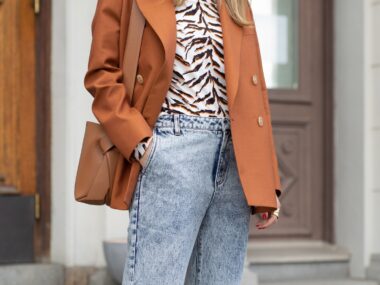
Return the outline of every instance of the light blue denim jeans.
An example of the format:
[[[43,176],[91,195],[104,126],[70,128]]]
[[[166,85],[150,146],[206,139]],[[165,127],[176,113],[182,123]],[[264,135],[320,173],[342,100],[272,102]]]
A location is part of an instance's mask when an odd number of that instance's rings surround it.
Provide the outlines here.
[[[248,238],[250,217],[250,208],[246,201],[237,170],[231,137],[230,123],[228,118],[202,117],[175,113],[160,115],[153,130],[153,144],[145,165],[140,172],[129,213],[130,221],[128,228],[127,258],[125,264],[122,285],[136,284],[141,285],[167,285],[186,284],[209,285],[217,284],[234,285],[240,284],[243,270]]]

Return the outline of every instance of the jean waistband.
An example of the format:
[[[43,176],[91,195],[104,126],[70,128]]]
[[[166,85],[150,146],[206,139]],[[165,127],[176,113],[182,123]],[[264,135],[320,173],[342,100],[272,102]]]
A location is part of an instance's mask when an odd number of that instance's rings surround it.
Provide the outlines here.
[[[161,114],[157,119],[155,125],[157,127],[169,127],[191,129],[200,129],[217,131],[221,131],[230,130],[230,119],[227,117],[212,117],[196,116],[179,113],[174,113],[170,114]]]

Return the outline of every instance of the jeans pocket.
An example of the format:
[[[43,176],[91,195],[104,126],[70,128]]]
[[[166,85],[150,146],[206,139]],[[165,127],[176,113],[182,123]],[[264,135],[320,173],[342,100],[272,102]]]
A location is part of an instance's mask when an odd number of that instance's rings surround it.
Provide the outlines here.
[[[150,152],[147,154],[148,156],[146,160],[144,165],[142,166],[141,171],[142,176],[147,170],[151,162],[157,147],[158,141],[158,136],[155,128],[153,131],[153,136],[151,144]]]

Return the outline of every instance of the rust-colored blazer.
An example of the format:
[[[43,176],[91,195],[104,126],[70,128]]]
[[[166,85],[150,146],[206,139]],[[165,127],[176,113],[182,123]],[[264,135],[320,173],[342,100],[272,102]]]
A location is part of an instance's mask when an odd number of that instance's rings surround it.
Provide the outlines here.
[[[84,81],[85,87],[94,97],[92,111],[122,155],[120,155],[113,183],[112,193],[106,202],[111,208],[128,210],[141,167],[138,161],[134,160],[132,154],[134,148],[142,139],[154,135],[152,130],[171,82],[176,46],[176,27],[175,8],[171,0],[136,0],[139,7],[146,20],[139,60],[133,99],[126,92],[123,83],[122,63],[131,9],[132,0],[98,0],[96,11],[92,24],[92,41],[88,69]],[[251,214],[276,210],[276,194],[280,196],[281,188],[278,170],[278,164],[272,134],[270,110],[256,31],[254,27],[241,27],[235,23],[229,15],[224,1],[220,7],[220,18],[223,32],[225,72],[232,138],[240,178],[247,201],[251,207]],[[251,10],[248,8],[249,19],[253,20]]]

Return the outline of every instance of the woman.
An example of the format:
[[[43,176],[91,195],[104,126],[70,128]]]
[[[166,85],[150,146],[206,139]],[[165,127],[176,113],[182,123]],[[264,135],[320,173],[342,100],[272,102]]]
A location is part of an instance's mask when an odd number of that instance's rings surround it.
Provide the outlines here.
[[[146,19],[138,65],[133,97],[125,92],[122,67],[124,50],[132,4],[132,0],[99,0],[92,26],[93,38],[85,86],[94,97],[93,112],[127,162],[116,179],[124,193],[113,194],[110,207],[129,209],[130,221],[128,229],[128,255],[124,269],[123,284],[240,284],[247,244],[251,214],[261,213],[265,221],[256,225],[258,229],[266,228],[277,222],[281,189],[273,140],[269,106],[256,32],[249,3],[243,0],[137,0],[138,7]]]

